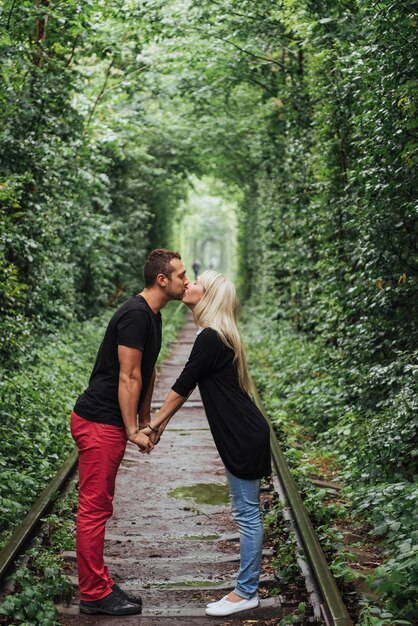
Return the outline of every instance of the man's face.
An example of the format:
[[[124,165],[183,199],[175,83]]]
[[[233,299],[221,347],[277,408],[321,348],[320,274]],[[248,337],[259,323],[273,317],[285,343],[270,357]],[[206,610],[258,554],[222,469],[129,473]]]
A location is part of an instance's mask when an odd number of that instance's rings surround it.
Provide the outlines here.
[[[168,283],[166,287],[166,294],[170,300],[181,300],[189,284],[189,281],[186,275],[186,270],[181,260],[176,258],[174,258],[170,261],[170,265],[172,269],[171,276],[172,277],[168,277]]]

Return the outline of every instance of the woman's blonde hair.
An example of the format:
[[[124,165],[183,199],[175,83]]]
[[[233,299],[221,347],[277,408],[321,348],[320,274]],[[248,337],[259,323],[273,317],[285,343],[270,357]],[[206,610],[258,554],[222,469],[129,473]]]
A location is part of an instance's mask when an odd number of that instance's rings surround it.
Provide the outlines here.
[[[223,275],[213,270],[206,270],[200,276],[200,281],[205,291],[203,297],[195,307],[193,312],[195,323],[201,327],[209,327],[217,331],[223,343],[234,351],[237,365],[240,385],[248,394],[252,395],[252,386],[248,370],[244,347],[237,326],[237,316],[239,308],[239,302],[235,287],[232,282]]]

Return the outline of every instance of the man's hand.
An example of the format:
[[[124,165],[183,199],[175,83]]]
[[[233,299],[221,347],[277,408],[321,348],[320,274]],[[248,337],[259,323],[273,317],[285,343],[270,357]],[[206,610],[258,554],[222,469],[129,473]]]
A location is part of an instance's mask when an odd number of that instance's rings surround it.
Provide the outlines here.
[[[129,435],[128,438],[131,442],[138,446],[140,452],[142,453],[149,452],[153,449],[154,445],[150,438],[143,432],[136,432],[136,433]]]

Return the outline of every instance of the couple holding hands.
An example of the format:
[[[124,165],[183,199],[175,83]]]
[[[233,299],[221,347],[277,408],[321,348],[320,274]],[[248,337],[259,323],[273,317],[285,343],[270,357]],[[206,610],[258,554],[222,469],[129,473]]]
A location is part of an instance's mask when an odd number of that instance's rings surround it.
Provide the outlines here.
[[[137,445],[141,452],[149,452],[157,443],[168,422],[198,385],[213,438],[226,470],[234,519],[237,523],[240,535],[240,567],[234,590],[218,601],[208,604],[205,613],[210,616],[225,616],[259,606],[258,589],[261,568],[263,529],[259,497],[261,478],[271,474],[269,426],[251,398],[251,386],[243,347],[237,325],[238,301],[234,285],[223,275],[213,270],[204,271],[192,284],[188,281],[185,268],[178,253],[163,249],[151,251],[144,268],[144,290],[124,303],[113,315],[105,332],[87,388],[78,399],[71,416],[71,431],[79,450],[79,504],[77,518],[76,543],[81,612],[91,614],[128,615],[141,613],[142,600],[123,591],[112,578],[104,563],[103,554],[106,521],[111,517],[116,475],[128,440]],[[197,336],[186,365],[169,392],[163,405],[154,416],[150,417],[151,400],[155,381],[155,365],[160,350],[162,325],[160,310],[171,300],[181,300],[191,309],[197,328]]]

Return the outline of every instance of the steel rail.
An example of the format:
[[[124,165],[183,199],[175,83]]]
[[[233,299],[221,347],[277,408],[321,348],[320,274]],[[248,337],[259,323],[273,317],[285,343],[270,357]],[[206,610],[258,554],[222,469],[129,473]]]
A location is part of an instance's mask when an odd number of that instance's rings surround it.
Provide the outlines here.
[[[302,500],[279,443],[272,424],[264,409],[259,394],[255,391],[256,402],[269,424],[272,457],[275,469],[283,487],[284,495],[288,503],[314,577],[323,600],[321,607],[324,619],[329,626],[354,626],[343,602],[335,581],[330,571],[325,557]],[[54,477],[44,490],[22,522],[15,530],[6,545],[0,553],[0,583],[14,562],[33,535],[41,517],[46,513],[58,491],[62,490],[63,486],[73,472],[77,463],[78,453],[76,447]]]
[[[325,623],[334,626],[353,626],[353,623],[344,604],[323,552],[315,531],[291,473],[271,422],[264,408],[257,390],[255,390],[255,401],[269,424],[272,459],[279,478],[282,484],[285,496],[293,515],[302,544],[316,582],[324,602],[321,606]]]
[[[321,607],[325,621],[329,624],[335,626],[352,626],[352,621],[344,604],[328,565],[292,475],[289,469],[272,424],[265,411],[257,391],[255,395],[257,404],[266,418],[269,425],[271,436],[271,449],[273,462],[295,521],[306,555],[311,566],[313,575],[323,598],[324,603]],[[46,513],[56,495],[62,488],[74,470],[77,462],[78,452],[75,448],[58,472],[47,486],[21,523],[15,530],[8,542],[0,553],[0,582],[2,580],[33,535],[41,517]]]
[[[10,569],[18,556],[22,553],[23,549],[32,537],[37,526],[42,516],[46,513],[54,499],[56,494],[62,489],[69,477],[73,472],[77,463],[78,455],[78,451],[76,447],[41,494],[26,516],[13,533],[5,546],[0,553],[0,583]]]

